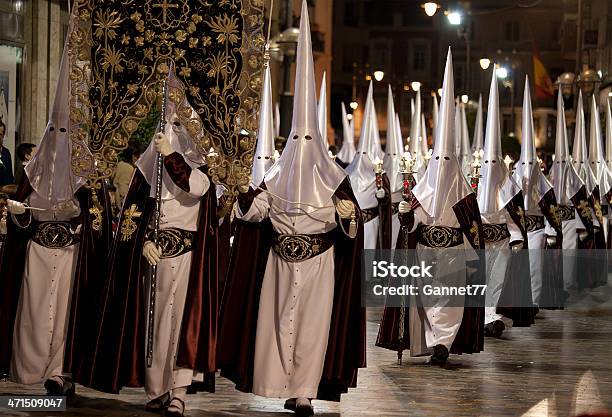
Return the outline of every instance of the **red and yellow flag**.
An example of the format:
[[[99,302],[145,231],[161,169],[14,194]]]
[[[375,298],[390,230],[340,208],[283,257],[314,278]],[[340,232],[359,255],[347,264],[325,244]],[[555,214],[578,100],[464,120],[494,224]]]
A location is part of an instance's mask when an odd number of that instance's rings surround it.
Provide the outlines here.
[[[536,98],[541,99],[545,99],[550,98],[554,96],[554,87],[551,79],[540,57],[539,51],[534,43],[533,54],[534,76]]]

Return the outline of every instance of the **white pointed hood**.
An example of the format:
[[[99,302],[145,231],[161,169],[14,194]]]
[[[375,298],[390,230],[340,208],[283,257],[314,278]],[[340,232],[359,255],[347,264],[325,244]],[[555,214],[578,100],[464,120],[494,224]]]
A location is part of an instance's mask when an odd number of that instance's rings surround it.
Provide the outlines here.
[[[421,95],[420,90],[416,93],[416,98],[414,101],[414,109],[412,114],[410,134],[409,151],[414,161],[413,170],[415,179],[418,181],[425,174],[426,166],[422,149],[421,140],[422,142],[421,115]]]
[[[297,51],[296,74],[292,129],[283,152],[281,156],[265,175],[264,181],[268,190],[282,199],[274,202],[288,213],[301,213],[315,211],[317,207],[323,207],[330,204],[330,200],[347,174],[329,156],[327,147],[323,143],[318,126],[316,92],[309,18],[306,0],[303,0],[302,7],[300,29]]]
[[[466,105],[462,103],[459,103],[460,112],[461,132],[461,143],[460,148],[459,159],[462,165],[462,171],[467,178],[471,175],[471,171],[472,155],[469,136],[469,132],[467,122],[466,109]]]
[[[274,163],[274,154],[275,148],[274,143],[275,131],[272,103],[272,96],[271,73],[269,65],[266,65],[264,71],[264,80],[262,88],[261,102],[258,133],[256,150],[254,156],[252,176],[252,183],[253,187],[257,187],[262,184],[265,173]]]
[[[374,207],[378,205],[375,195],[376,188],[375,181],[375,170],[374,162],[378,159],[383,161],[384,154],[380,148],[380,140],[375,107],[373,97],[372,83],[370,83],[363,119],[358,150],[356,155],[346,170],[350,177],[352,187],[361,208],[365,209]]]
[[[429,151],[428,141],[427,140],[428,136],[427,132],[426,119],[424,114],[422,114],[421,117],[421,142],[420,140],[421,147],[421,151],[423,158],[423,159],[426,163],[426,156],[428,155]]]
[[[610,99],[606,99],[606,140],[605,153],[606,161],[608,168],[612,170],[612,110],[610,102]]]
[[[521,155],[519,159],[515,164],[515,170],[512,177],[521,188],[523,193],[525,210],[539,210],[539,203],[542,198],[552,187],[550,183],[545,177],[540,168],[537,158],[535,143],[532,110],[531,103],[529,81],[526,76],[524,95],[522,118],[522,134]]]
[[[401,145],[401,149],[402,155],[405,151],[405,148],[403,136],[401,126],[399,115],[397,112],[395,116],[396,130],[396,138]]]
[[[433,154],[426,171],[425,175],[417,184],[413,190],[413,194],[427,213],[434,218],[438,218],[448,210],[452,210],[453,206],[473,192],[470,186],[461,174],[461,170],[455,150],[454,135],[454,87],[452,61],[452,55],[449,47],[446,64],[440,110],[440,116],[438,124]]]
[[[342,146],[340,150],[337,155],[337,158],[341,161],[346,163],[350,163],[353,159],[356,153],[355,144],[355,139],[354,130],[352,124],[348,119],[347,112],[344,103],[341,103],[342,118],[343,130],[343,141]]]
[[[496,214],[505,209],[506,205],[521,191],[520,187],[516,183],[511,177],[506,165],[503,160],[501,141],[501,133],[499,115],[499,98],[496,73],[494,67],[489,95],[486,130],[486,136],[484,143],[481,173],[482,178],[479,183],[477,198],[481,214]],[[482,114],[482,109],[480,108],[478,113]],[[479,102],[482,106],[482,97]]]
[[[576,172],[585,184],[587,193],[589,197],[597,185],[597,181],[589,163],[588,156],[588,147],[586,139],[586,125],[583,106],[582,91],[579,92],[578,103],[576,113],[576,119],[574,139],[572,153],[572,163]]]
[[[326,72],[324,71],[320,89],[318,108],[318,121],[319,129],[324,143],[328,147],[327,124],[327,119],[328,115],[327,108],[327,93]]]
[[[276,137],[280,136],[280,127],[281,119],[279,103],[277,102],[275,105],[274,121],[275,125],[275,129],[274,133]]]
[[[34,156],[25,168],[25,173],[34,191],[47,202],[50,208],[62,202],[72,200],[78,189],[86,183],[85,179],[76,175],[72,172],[71,159],[72,145],[70,137],[70,111],[71,89],[68,48],[68,43],[66,40],[62,58],[55,96],[49,120],[41,141]],[[41,203],[37,202],[37,206],[44,208]]]
[[[439,106],[436,94],[435,92],[432,97],[433,97],[432,110],[432,115],[433,127],[432,138],[434,141],[437,135],[436,131],[438,122],[439,114]],[[434,144],[432,142],[432,148]]]
[[[479,97],[478,107],[477,114],[475,122],[475,127],[473,140],[472,147],[472,155],[476,151],[484,149],[483,115],[482,94]]]
[[[563,205],[570,205],[572,199],[585,184],[576,171],[571,161],[567,136],[567,132],[564,106],[561,92],[559,90],[557,104],[557,120],[556,131],[555,154],[555,159],[550,171],[550,180],[554,188],[558,204]]]
[[[604,196],[612,190],[612,175],[606,165],[603,147],[601,128],[600,116],[597,105],[595,95],[592,95],[592,102],[590,120],[589,162],[593,173],[600,191],[601,202],[607,204]]]
[[[401,133],[398,135],[397,123],[392,91],[391,86],[389,86],[388,91],[387,126],[387,134],[385,156],[383,167],[390,181],[390,186],[393,202],[398,202],[402,200],[403,181],[403,177],[400,171],[400,162],[404,153],[403,144]]]
[[[183,125],[179,120],[179,106],[181,113],[188,107],[191,111],[191,119],[198,120],[197,114],[185,97],[184,101],[179,105],[171,100],[167,100],[166,115],[166,123],[164,132],[168,138],[173,150],[179,153],[184,157],[186,162],[194,169],[198,168],[205,165],[205,158],[199,151],[187,126]],[[143,175],[145,179],[150,186],[150,197],[155,197],[155,183],[157,159],[157,153],[154,145],[154,141],[152,140],[146,150],[137,161],[136,165]],[[169,200],[174,199],[183,192],[174,182],[164,168],[162,179],[162,200]],[[176,76],[172,67],[168,76],[167,86],[168,90],[168,96],[172,97],[171,90],[184,91],[185,87],[182,83]],[[198,125],[201,130],[201,124]]]

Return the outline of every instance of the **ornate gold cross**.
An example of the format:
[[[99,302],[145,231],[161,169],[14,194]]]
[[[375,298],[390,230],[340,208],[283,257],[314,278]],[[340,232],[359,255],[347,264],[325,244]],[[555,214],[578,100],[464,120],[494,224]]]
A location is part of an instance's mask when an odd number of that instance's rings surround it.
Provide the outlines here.
[[[133,219],[135,218],[139,218],[142,216],[142,212],[138,211],[138,208],[136,204],[132,204],[130,208],[124,211],[125,218],[121,227],[121,241],[129,241],[133,234],[137,230],[137,226]]]
[[[103,212],[103,208],[99,202],[98,198],[94,190],[92,188],[92,199],[93,207],[89,208],[89,213],[93,216],[92,225],[92,229],[99,233],[102,229],[102,223],[103,219],[102,216]]]
[[[155,4],[154,3],[153,8],[161,8],[163,12],[163,18],[162,22],[165,26],[167,23],[167,17],[168,9],[172,8],[176,8],[180,7],[176,4],[174,4],[168,3],[168,0],[163,0],[163,3]]]
[[[472,226],[469,230],[473,238],[475,246],[479,247],[480,246],[479,233],[479,226],[477,222],[475,221],[472,222]]]
[[[591,211],[587,201],[585,200],[580,200],[580,202],[577,208],[578,208],[583,217],[590,220],[592,219]]]

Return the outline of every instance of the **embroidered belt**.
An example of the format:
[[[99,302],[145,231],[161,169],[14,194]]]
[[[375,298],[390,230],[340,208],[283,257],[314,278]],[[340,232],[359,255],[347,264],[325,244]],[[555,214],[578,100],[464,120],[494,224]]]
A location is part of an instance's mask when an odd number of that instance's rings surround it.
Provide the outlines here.
[[[363,209],[361,210],[362,220],[364,224],[367,223],[377,217],[378,217],[379,213],[379,209],[377,208],[371,208],[369,209]]]
[[[158,236],[158,245],[162,251],[161,259],[167,259],[177,257],[189,252],[193,249],[195,237],[195,232],[191,231],[188,231],[176,228],[159,229]],[[153,239],[153,232],[152,230],[147,233],[147,238],[151,240]]]
[[[419,225],[417,229],[418,243],[431,248],[448,248],[457,246],[463,243],[463,236],[460,228],[456,228],[441,226],[435,226]]]
[[[502,241],[506,239],[510,238],[510,233],[508,229],[507,224],[483,224],[483,232],[484,238],[486,243],[492,243]]]
[[[80,241],[79,236],[73,233],[69,222],[38,222],[36,228],[32,237],[32,241],[48,249],[62,249],[74,245]]]
[[[277,255],[287,262],[301,262],[310,259],[323,253],[332,247],[334,243],[332,236],[332,232],[327,233],[306,235],[308,234],[279,234],[275,233],[272,246]]]
[[[544,228],[544,217],[542,216],[530,215],[526,215],[525,218],[526,228],[527,232],[530,232],[540,230]]]
[[[558,206],[557,207],[557,212],[559,217],[561,221],[567,221],[575,219],[575,210],[573,206],[560,205]]]

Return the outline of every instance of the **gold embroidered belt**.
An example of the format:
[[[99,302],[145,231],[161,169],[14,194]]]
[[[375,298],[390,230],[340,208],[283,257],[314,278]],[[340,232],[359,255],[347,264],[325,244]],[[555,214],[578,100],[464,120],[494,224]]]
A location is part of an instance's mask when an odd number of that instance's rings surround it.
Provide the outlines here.
[[[573,206],[560,205],[558,206],[557,207],[557,212],[559,217],[561,221],[567,221],[575,219],[575,210]]]
[[[441,226],[437,226],[419,225],[417,229],[418,243],[431,248],[448,248],[457,246],[463,244],[463,237],[461,229],[457,228]]]
[[[48,249],[62,249],[74,245],[80,241],[79,236],[74,234],[69,222],[38,222],[32,237],[32,241]]]
[[[321,234],[274,234],[272,247],[276,254],[284,260],[288,262],[301,262],[317,256],[323,253],[332,247],[334,243],[332,236],[333,231]]]
[[[379,211],[378,206],[377,208],[363,209],[361,210],[362,220],[364,224],[367,223],[375,218],[379,216]]]
[[[527,232],[531,232],[543,229],[544,227],[544,216],[528,215],[525,216],[525,220],[526,228]]]
[[[483,224],[483,232],[484,238],[486,243],[492,243],[502,241],[506,239],[510,238],[510,233],[508,229],[507,224]]]
[[[177,257],[189,252],[193,249],[195,238],[195,232],[176,228],[159,229],[158,236],[158,245],[162,251],[161,259],[167,259]],[[152,240],[153,238],[153,232],[152,230],[148,232],[147,239]]]

